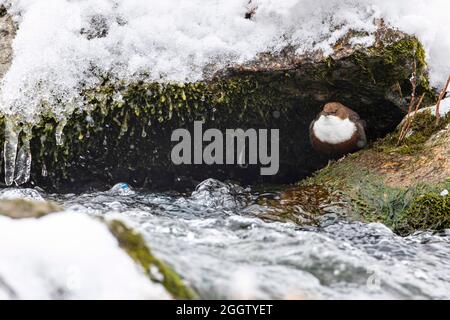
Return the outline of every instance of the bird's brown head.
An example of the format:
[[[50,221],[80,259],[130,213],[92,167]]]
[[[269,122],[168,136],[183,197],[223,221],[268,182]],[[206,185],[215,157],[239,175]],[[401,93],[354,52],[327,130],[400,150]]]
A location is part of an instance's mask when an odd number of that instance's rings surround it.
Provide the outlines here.
[[[327,115],[331,115],[336,116],[342,119],[345,119],[349,117],[349,113],[347,107],[346,107],[340,103],[336,102],[331,102],[324,105],[323,112]]]

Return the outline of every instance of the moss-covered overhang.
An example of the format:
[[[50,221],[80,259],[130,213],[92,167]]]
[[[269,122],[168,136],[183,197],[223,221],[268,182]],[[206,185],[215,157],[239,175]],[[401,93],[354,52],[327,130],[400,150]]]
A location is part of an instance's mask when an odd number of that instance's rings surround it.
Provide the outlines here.
[[[266,177],[264,181],[275,182],[292,182],[311,173],[326,164],[328,160],[314,153],[309,145],[308,128],[311,121],[321,109],[325,102],[333,100],[340,101],[355,110],[367,121],[369,138],[376,139],[393,130],[402,118],[410,95],[410,78],[415,66],[418,77],[418,94],[425,91],[430,98],[433,94],[428,85],[423,47],[417,39],[403,34],[401,38],[391,42],[378,41],[372,48],[360,48],[343,57],[327,58],[320,61],[307,61],[279,70],[245,70],[231,69],[225,75],[206,81],[182,84],[164,84],[142,81],[129,84],[107,78],[98,87],[84,91],[83,95],[87,106],[84,111],[72,114],[63,128],[53,116],[43,116],[41,123],[33,127],[31,144],[32,160],[31,182],[47,188],[69,189],[73,190],[94,187],[102,188],[120,181],[127,181],[133,185],[156,188],[191,187],[205,178],[233,179],[248,183],[262,182],[258,167],[188,165],[174,166],[170,159],[172,131],[177,128],[192,129],[194,120],[204,120],[204,128],[280,128],[280,171],[276,176]],[[58,144],[55,137],[61,128],[64,137]],[[4,142],[4,130],[0,134],[0,140]],[[22,132],[21,139],[26,138]]]

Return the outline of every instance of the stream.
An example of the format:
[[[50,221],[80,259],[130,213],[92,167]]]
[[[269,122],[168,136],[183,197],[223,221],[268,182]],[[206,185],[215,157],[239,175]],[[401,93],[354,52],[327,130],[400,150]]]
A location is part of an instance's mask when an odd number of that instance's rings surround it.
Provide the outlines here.
[[[167,262],[197,291],[201,298],[254,299],[416,299],[424,298],[443,299],[450,297],[450,230],[435,234],[424,232],[407,237],[398,237],[382,224],[375,223],[347,222],[341,219],[313,227],[304,227],[288,222],[274,222],[259,218],[268,208],[257,204],[260,197],[277,197],[277,193],[261,194],[230,184],[208,179],[200,184],[191,195],[168,192],[164,193],[152,193],[132,189],[126,184],[119,184],[106,192],[58,195],[54,194],[43,196],[64,206],[67,210],[80,212],[109,219],[121,219],[142,233],[155,255]]]

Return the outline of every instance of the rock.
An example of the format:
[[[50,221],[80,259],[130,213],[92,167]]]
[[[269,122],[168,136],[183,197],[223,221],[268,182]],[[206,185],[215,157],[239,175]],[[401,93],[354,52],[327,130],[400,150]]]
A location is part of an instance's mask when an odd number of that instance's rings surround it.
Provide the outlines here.
[[[438,192],[431,193],[432,192],[422,194],[414,198],[408,208],[400,214],[394,226],[396,232],[400,234],[407,235],[417,230],[442,230],[450,228],[450,202],[447,196],[436,193]]]
[[[216,210],[228,210],[236,212],[243,208],[250,203],[251,196],[247,190],[237,185],[230,183],[226,183],[213,179],[207,179],[198,185],[188,201],[195,205]]]
[[[317,52],[299,56],[288,48],[278,55],[263,53],[256,59],[247,64],[233,66],[216,74],[213,78],[194,83],[164,84],[140,81],[131,83],[105,77],[102,85],[83,92],[88,108],[83,112],[76,112],[64,123],[47,114],[32,130],[31,151],[32,157],[31,182],[49,190],[68,191],[81,191],[92,188],[108,188],[120,180],[138,187],[165,188],[192,188],[200,181],[211,178],[249,183],[269,182],[284,183],[295,182],[325,165],[329,160],[313,152],[308,137],[308,127],[325,102],[337,100],[350,107],[366,120],[368,139],[374,140],[393,130],[401,120],[408,103],[401,94],[408,96],[410,92],[409,80],[415,62],[417,66],[418,82],[417,93],[428,92],[426,99],[433,95],[428,84],[423,47],[416,38],[380,25],[374,46],[368,48],[350,45],[350,34],[337,41],[334,53],[328,58]],[[181,128],[192,129],[195,120],[205,120],[204,129],[215,128],[222,130],[240,128],[244,129],[280,128],[280,170],[276,176],[260,176],[260,166],[220,165],[173,165],[170,155],[172,147],[171,136],[174,129]],[[19,137],[19,145],[26,142],[27,136],[22,132]],[[5,140],[4,132],[0,130],[0,144]],[[4,128],[4,118],[0,117],[0,128]]]
[[[13,54],[12,49],[12,42],[15,36],[16,32],[16,27],[10,15],[7,14],[6,9],[2,6],[0,6],[0,80],[1,80],[9,68],[11,64]]]

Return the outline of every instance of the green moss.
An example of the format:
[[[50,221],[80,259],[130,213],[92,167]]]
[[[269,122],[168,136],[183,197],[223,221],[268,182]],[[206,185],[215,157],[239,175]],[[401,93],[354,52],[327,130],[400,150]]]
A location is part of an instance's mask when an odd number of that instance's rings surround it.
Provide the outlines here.
[[[450,228],[450,199],[446,196],[442,196],[437,193],[426,193],[414,198],[414,199],[408,208],[401,213],[393,225],[395,232],[404,235],[410,234],[417,230],[440,230]]]
[[[300,188],[314,186],[318,184],[335,192],[340,191],[340,200],[346,204],[348,214],[347,218],[368,222],[380,222],[391,228],[400,235],[407,235],[418,230],[437,230],[449,227],[450,214],[448,197],[439,196],[442,189],[450,189],[450,180],[437,184],[430,184],[419,182],[409,187],[393,187],[386,184],[382,175],[366,169],[359,163],[352,161],[358,159],[359,155],[357,154],[338,162],[333,162],[313,176],[300,182]]]
[[[436,117],[428,110],[424,111],[418,112],[412,116],[410,125],[409,134],[398,144],[400,132],[400,128],[390,134],[375,145],[376,149],[383,152],[404,154],[411,155],[416,153],[424,149],[425,143],[432,135],[445,128],[450,122],[450,116],[448,115],[440,119],[440,121],[436,124]]]
[[[6,8],[2,5],[0,5],[0,17],[2,17],[6,15],[7,13],[7,12]]]
[[[385,47],[373,47],[369,49],[371,55],[357,54],[353,58],[355,62],[361,66],[362,70],[369,74],[373,82],[383,87],[387,87],[396,85],[400,86],[402,94],[408,96],[411,91],[411,85],[409,80],[415,65],[417,81],[417,95],[425,94],[424,103],[429,103],[437,96],[430,86],[427,74],[427,68],[425,51],[419,40],[415,37],[406,37],[401,40],[393,43],[392,45]],[[392,77],[392,70],[402,73],[401,77],[397,77]],[[407,64],[409,68],[402,68],[401,66]],[[401,78],[401,81],[397,80]]]
[[[141,235],[129,229],[120,221],[112,221],[108,223],[109,228],[116,238],[118,239],[120,247],[124,249],[130,256],[134,260],[141,266],[152,281],[161,283],[172,296],[177,299],[196,299],[196,294],[186,286],[178,275],[164,263],[153,256]],[[162,279],[157,275],[154,274],[155,270],[156,267],[157,272],[162,275]]]
[[[299,182],[299,186],[321,185],[331,189],[340,189],[345,188],[350,185],[359,181],[362,176],[369,176],[369,172],[362,172],[359,170],[355,170],[355,164],[350,161],[330,161],[327,166],[320,170],[315,173],[311,176]],[[347,155],[346,159],[353,159],[358,157],[358,153]]]

